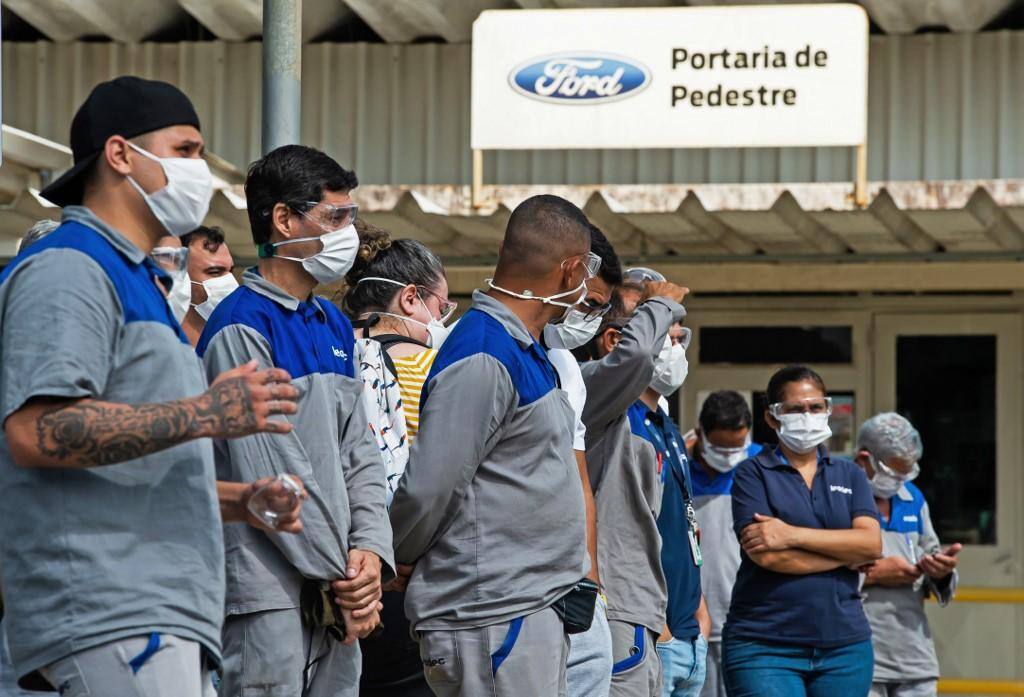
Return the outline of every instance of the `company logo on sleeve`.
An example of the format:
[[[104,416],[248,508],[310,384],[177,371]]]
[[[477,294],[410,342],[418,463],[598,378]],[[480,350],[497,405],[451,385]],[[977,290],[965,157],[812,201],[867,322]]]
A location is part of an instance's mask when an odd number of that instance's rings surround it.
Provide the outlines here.
[[[619,100],[635,95],[648,86],[651,80],[651,73],[644,65],[624,57],[605,54],[575,53],[565,53],[530,60],[513,69],[509,76],[509,83],[514,90],[527,97],[551,103],[568,104],[591,104]]]

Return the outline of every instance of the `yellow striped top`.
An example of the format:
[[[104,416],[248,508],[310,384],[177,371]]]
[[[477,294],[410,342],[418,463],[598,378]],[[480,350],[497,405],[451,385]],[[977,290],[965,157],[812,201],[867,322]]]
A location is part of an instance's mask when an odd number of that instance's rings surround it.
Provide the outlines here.
[[[428,349],[418,353],[402,357],[393,357],[403,404],[403,409],[406,421],[408,439],[410,443],[414,440],[418,432],[420,408],[420,396],[432,364],[437,356],[438,351],[434,349]]]

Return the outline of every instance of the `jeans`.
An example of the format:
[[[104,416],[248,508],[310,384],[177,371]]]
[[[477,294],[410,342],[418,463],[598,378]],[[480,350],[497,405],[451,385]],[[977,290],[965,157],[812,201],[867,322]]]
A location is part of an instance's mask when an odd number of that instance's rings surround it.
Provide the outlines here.
[[[662,662],[663,676],[662,697],[699,697],[706,677],[708,644],[702,634],[693,639],[673,639],[667,642],[657,644],[657,650]]]
[[[826,649],[725,637],[724,642],[723,668],[728,696],[733,697],[866,697],[871,687],[874,657],[870,640],[836,648]]]

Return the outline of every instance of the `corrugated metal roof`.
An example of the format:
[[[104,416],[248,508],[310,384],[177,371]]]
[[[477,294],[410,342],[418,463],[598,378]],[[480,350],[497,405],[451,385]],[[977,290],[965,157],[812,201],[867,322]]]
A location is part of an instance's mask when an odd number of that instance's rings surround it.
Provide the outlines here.
[[[415,187],[361,186],[353,194],[364,216],[399,237],[410,237],[424,241],[453,265],[480,264],[494,259],[512,208],[536,193],[554,193],[575,202],[608,236],[623,257],[666,257],[725,261],[807,259],[846,261],[874,258],[923,258],[935,260],[962,258],[1024,259],[1024,179],[1016,180],[932,182],[879,182],[869,185],[870,204],[865,211],[854,206],[848,184],[677,185],[547,186],[488,186],[482,209],[473,208],[469,186],[423,185]],[[66,168],[71,155],[66,147],[5,125],[3,129],[4,166],[0,178],[0,259],[12,256],[16,240],[40,217],[58,218],[59,210],[39,197],[40,170]],[[216,189],[206,224],[222,226],[239,260],[251,259],[251,246],[241,172],[211,154]]]
[[[169,28],[189,14],[221,40],[245,40],[261,34],[262,0],[130,0],[5,0],[5,6],[52,40],[66,41],[92,35],[105,36],[121,41],[139,41]],[[303,0],[304,36],[308,41],[355,13],[387,42],[404,43],[427,37],[439,37],[448,42],[469,41],[473,22],[480,12],[489,9],[611,7],[641,7],[675,5],[731,5],[815,2],[819,0],[693,0],[677,2],[670,0],[388,0]],[[977,32],[1014,4],[1014,0],[858,0],[878,27],[890,34],[910,34],[922,28],[944,27],[956,32]]]
[[[878,36],[871,39],[869,95],[869,179],[876,180],[987,179],[1024,177],[1024,72],[1024,31],[974,34],[931,34],[908,37]],[[305,45],[303,59],[302,139],[356,170],[364,184],[468,184],[472,175],[469,142],[470,49],[468,45],[320,44]],[[170,44],[62,43],[3,43],[5,122],[59,142],[66,142],[71,116],[94,84],[120,74],[133,73],[167,80],[181,86],[196,102],[211,149],[241,167],[260,155],[260,44],[215,42]],[[787,149],[527,151],[487,153],[484,178],[490,183],[581,184],[784,182],[844,181],[853,177],[853,152],[844,148]]]

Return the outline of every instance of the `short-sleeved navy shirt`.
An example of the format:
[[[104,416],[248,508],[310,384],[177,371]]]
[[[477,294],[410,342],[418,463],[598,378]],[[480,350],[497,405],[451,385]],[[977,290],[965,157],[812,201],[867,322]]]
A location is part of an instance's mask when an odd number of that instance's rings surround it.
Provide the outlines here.
[[[826,572],[803,575],[782,574],[759,567],[741,549],[741,562],[724,631],[725,638],[740,638],[823,648],[832,648],[868,640],[872,634],[862,607],[857,572],[844,567]],[[858,466],[849,460],[831,457],[823,446],[819,451],[819,466],[810,490],[799,472],[789,465],[779,450],[766,449],[737,467],[732,490],[734,529],[737,535],[754,520],[755,513],[776,517],[791,525],[817,529],[850,529],[854,518],[864,516],[877,517],[877,511],[866,476]]]

